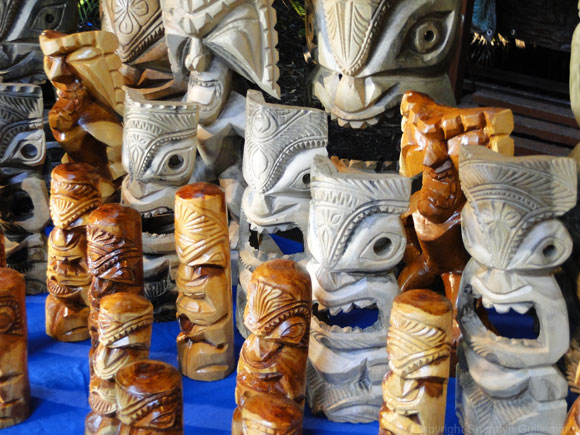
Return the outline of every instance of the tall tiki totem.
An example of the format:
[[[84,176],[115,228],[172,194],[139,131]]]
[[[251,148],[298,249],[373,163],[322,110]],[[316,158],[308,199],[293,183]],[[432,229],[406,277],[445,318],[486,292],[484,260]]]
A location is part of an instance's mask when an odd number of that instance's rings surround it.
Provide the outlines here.
[[[562,427],[566,416],[567,382],[555,365],[568,348],[569,334],[566,304],[553,273],[568,257],[572,250],[572,240],[563,223],[557,219],[575,205],[577,192],[576,164],[572,159],[543,156],[512,158],[505,157],[481,147],[463,146],[461,152],[459,175],[467,201],[462,213],[462,234],[466,249],[472,256],[463,273],[458,304],[458,319],[462,334],[458,355],[456,405],[459,420],[468,435],[486,430],[498,433],[552,433]],[[522,315],[532,309],[538,319],[539,334],[537,339],[509,339],[489,330],[482,322],[473,307],[478,298],[486,308],[494,308],[499,314],[512,310]]]
[[[0,417],[0,429],[20,423],[28,417],[30,412],[30,391],[28,373],[27,346],[27,326],[25,302],[25,282],[22,276],[17,271],[7,268],[0,268],[0,350]]]
[[[453,92],[447,73],[456,39],[460,20],[460,0],[443,0],[434,2],[426,0],[373,0],[365,2],[354,0],[306,0],[306,35],[310,55],[317,65],[312,80],[312,91],[339,125],[360,128],[377,123],[382,115],[397,108],[405,91],[412,89],[425,93],[438,101],[449,104],[454,102]]]
[[[328,124],[326,115],[321,110],[281,105],[267,104],[259,92],[249,90],[247,98],[246,142],[244,150],[243,173],[248,186],[244,192],[242,200],[242,215],[240,220],[239,261],[239,284],[237,290],[236,324],[242,335],[247,336],[248,332],[242,322],[246,296],[246,291],[251,274],[262,262],[277,258],[289,258],[295,261],[305,261],[306,254],[300,253],[285,257],[269,236],[275,233],[296,228],[301,231],[306,246],[307,234],[308,210],[310,198],[310,169],[313,157],[317,155],[327,155],[326,146],[328,142]],[[257,245],[251,243],[251,231],[257,233]]]
[[[175,237],[177,252],[180,262],[177,279],[179,295],[177,301],[177,315],[181,331],[177,339],[178,354],[181,372],[192,379],[208,381],[222,379],[234,370],[233,320],[233,306],[231,296],[231,275],[229,243],[225,194],[219,186],[207,183],[197,183],[179,188],[175,197]]]
[[[15,269],[25,276],[27,293],[34,294],[46,291],[46,239],[44,229],[50,220],[48,205],[48,193],[45,182],[42,177],[42,170],[46,154],[46,143],[43,128],[43,103],[41,87],[32,85],[0,83],[0,226],[4,230],[6,255],[8,267]]]
[[[49,294],[46,300],[46,334],[60,341],[82,341],[89,338],[88,325],[89,308],[88,303],[88,292],[92,278],[88,270],[86,225],[89,213],[101,205],[102,200],[99,188],[100,176],[93,167],[83,163],[70,163],[57,166],[52,172],[51,185],[50,212],[55,227],[50,234],[48,244],[47,286]]]
[[[186,103],[155,101],[146,101],[136,90],[128,90],[126,97],[123,145],[123,164],[128,174],[123,181],[122,190],[122,202],[138,211],[142,216],[145,284],[145,295],[154,304],[156,320],[173,320],[175,316],[175,303],[177,295],[175,278],[179,261],[175,253],[174,222],[174,197],[178,188],[192,182],[195,174],[197,122],[196,114],[197,110],[193,103]]]
[[[399,216],[408,208],[411,189],[411,179],[389,172],[378,173],[364,162],[352,162],[316,156],[312,165],[311,182],[312,200],[310,204],[308,244],[312,255],[307,266],[312,278],[314,306],[313,310],[308,373],[308,403],[315,413],[323,413],[333,421],[364,422],[377,421],[381,404],[381,382],[388,369],[388,357],[384,350],[392,301],[400,291],[393,270],[403,257],[407,240]],[[358,325],[352,317],[342,322],[334,316],[352,311],[351,316],[363,313],[374,321],[370,326]]]

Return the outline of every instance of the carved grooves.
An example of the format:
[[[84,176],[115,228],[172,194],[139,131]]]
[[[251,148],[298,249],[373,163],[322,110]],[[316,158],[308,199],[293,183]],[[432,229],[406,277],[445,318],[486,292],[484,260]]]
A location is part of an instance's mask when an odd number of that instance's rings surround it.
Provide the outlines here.
[[[0,41],[4,41],[14,22],[14,18],[21,5],[22,0],[5,0],[0,3]]]

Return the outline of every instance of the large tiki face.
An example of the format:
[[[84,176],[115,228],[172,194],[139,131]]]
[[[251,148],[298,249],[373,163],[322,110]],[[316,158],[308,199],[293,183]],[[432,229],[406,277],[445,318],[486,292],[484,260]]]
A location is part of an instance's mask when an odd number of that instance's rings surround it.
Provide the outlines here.
[[[313,81],[313,91],[333,117],[338,119],[340,125],[348,125],[357,128],[376,123],[384,112],[397,106],[404,92],[411,89],[426,93],[442,102],[453,102],[453,93],[446,73],[449,63],[449,55],[455,43],[459,19],[460,0],[446,0],[435,2],[420,0],[364,0],[309,0],[307,4],[308,14],[306,26],[308,43],[311,53],[318,65]]]

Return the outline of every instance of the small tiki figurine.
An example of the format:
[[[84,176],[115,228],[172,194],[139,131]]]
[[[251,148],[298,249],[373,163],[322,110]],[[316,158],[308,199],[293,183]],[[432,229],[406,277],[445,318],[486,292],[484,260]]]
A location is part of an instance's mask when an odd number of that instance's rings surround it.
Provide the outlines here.
[[[409,242],[405,260],[407,265],[400,273],[398,281],[402,291],[419,288],[431,288],[438,278],[442,280],[446,295],[455,306],[462,272],[470,257],[461,240],[461,211],[466,201],[459,184],[458,165],[460,147],[467,145],[479,145],[507,155],[514,155],[514,142],[509,136],[514,126],[512,113],[509,109],[487,108],[460,109],[438,105],[427,96],[414,92],[406,92],[401,105],[403,135],[401,142],[400,173],[407,176],[414,176],[422,172],[422,188],[412,196],[409,211],[402,215]],[[455,345],[460,333],[458,326],[454,321],[453,337]]]
[[[462,213],[462,234],[466,249],[472,257],[463,272],[457,310],[462,336],[458,352],[456,404],[457,415],[466,434],[491,433],[553,433],[561,428],[566,417],[567,382],[555,365],[566,351],[569,344],[569,327],[565,300],[553,273],[572,253],[572,238],[559,218],[576,204],[577,180],[576,164],[573,159],[547,156],[519,157],[505,157],[481,147],[463,146],[461,152],[459,175],[467,201]],[[485,308],[494,308],[499,314],[513,310],[521,314],[531,311],[536,315],[539,332],[537,338],[520,339],[503,337],[487,328],[473,308],[479,298]]]
[[[239,248],[240,259],[239,266],[239,284],[237,289],[236,324],[243,336],[247,336],[248,332],[243,324],[243,316],[246,300],[246,291],[251,274],[255,268],[265,261],[277,258],[287,258],[297,261],[305,261],[306,253],[300,252],[290,256],[283,256],[270,237],[275,232],[297,229],[302,233],[305,243],[307,238],[308,209],[310,200],[310,168],[315,155],[327,155],[326,146],[328,142],[328,124],[327,117],[323,111],[308,108],[278,105],[266,103],[262,94],[256,91],[249,91],[247,96],[246,133],[244,149],[243,174],[248,186],[243,193]],[[257,233],[258,246],[251,244],[251,235],[249,228]]]
[[[128,90],[126,96],[123,144],[123,164],[128,174],[122,184],[122,202],[138,211],[142,216],[143,235],[145,295],[154,304],[156,320],[175,320],[175,302],[177,295],[175,277],[179,261],[175,253],[174,220],[174,211],[175,193],[178,188],[192,182],[194,178],[197,140],[197,109],[193,103],[187,103],[156,101],[146,101],[136,90]]]
[[[30,391],[28,373],[27,348],[27,325],[25,303],[25,281],[19,273],[12,269],[0,268],[0,429],[20,423],[28,417],[30,412],[29,404],[30,398]]]
[[[124,111],[124,103],[123,78],[119,71],[121,62],[115,52],[118,46],[118,41],[114,34],[102,31],[92,31],[67,35],[59,32],[45,31],[40,37],[40,45],[45,57],[44,62],[46,74],[56,89],[58,99],[49,113],[49,123],[53,135],[67,153],[69,160],[88,163],[97,168],[102,176],[115,181],[125,174],[121,163],[122,127],[120,118]]]
[[[580,435],[580,400],[577,399],[574,403],[569,412],[566,421],[562,430],[561,435]]]
[[[143,261],[141,231],[141,221],[139,213],[133,209],[116,204],[105,204],[93,211],[88,217],[87,234],[87,254],[89,270],[93,278],[88,296],[90,307],[89,326],[93,347],[97,345],[98,339],[97,330],[100,301],[104,296],[118,292],[125,292],[143,295]]]
[[[332,421],[361,422],[376,421],[381,404],[381,382],[388,369],[388,356],[384,350],[392,301],[400,290],[393,270],[405,254],[406,239],[400,216],[408,208],[412,180],[395,173],[375,170],[376,164],[316,156],[312,166],[308,244],[311,256],[307,265],[312,278],[314,304],[308,372],[308,402],[314,413],[323,413]],[[361,316],[371,320],[368,325],[355,323]],[[341,313],[352,313],[341,321]]]
[[[301,435],[302,431],[303,409],[295,401],[281,395],[263,393],[253,395],[247,398],[241,410],[241,433],[244,435]]]
[[[46,300],[46,334],[60,341],[82,341],[89,338],[88,325],[89,309],[87,299],[92,277],[89,273],[87,261],[87,245],[86,226],[89,213],[101,205],[101,194],[99,190],[99,175],[90,165],[82,163],[70,163],[57,166],[52,173],[50,206],[52,219],[55,226],[49,237],[48,246],[47,286],[49,294]]]
[[[46,142],[43,127],[43,103],[42,92],[40,86],[9,83],[0,83],[0,227],[4,229],[7,265],[24,274],[27,293],[32,294],[46,292],[46,240],[44,230],[50,219],[48,204],[48,192],[42,174],[46,153]],[[0,3],[0,10],[4,9]]]
[[[247,304],[244,315],[244,321],[251,334],[245,341],[241,351],[238,365],[235,397],[238,406],[233,415],[232,434],[237,435],[242,433],[244,415],[255,413],[255,404],[249,411],[244,411],[246,401],[253,396],[266,394],[292,400],[300,407],[300,421],[305,400],[306,376],[311,309],[311,280],[305,269],[291,260],[279,259],[266,262],[255,269],[249,284]],[[276,416],[277,425],[293,429],[302,425],[301,420],[298,424],[294,407],[290,407],[281,414]],[[259,422],[262,427],[267,426],[264,422]],[[251,431],[247,434],[259,433]]]
[[[444,429],[451,350],[451,332],[453,317],[453,308],[448,299],[429,290],[411,290],[398,296],[393,300],[387,344],[390,371],[383,380],[383,397],[384,401],[379,418],[381,435],[416,434],[442,434]]]
[[[183,435],[183,406],[181,373],[172,366],[160,361],[145,360],[128,364],[116,373],[116,388],[117,416],[121,423],[119,435],[147,435],[151,434],[176,435]]]
[[[117,407],[115,383],[115,375],[120,369],[133,362],[148,359],[153,321],[153,308],[150,302],[142,296],[124,292],[104,296],[101,301],[98,319],[98,344],[91,356],[92,362],[89,401],[92,410],[86,418],[86,434],[108,434],[119,425],[116,415]]]
[[[178,352],[181,372],[192,379],[210,381],[221,379],[233,371],[235,362],[233,340],[233,309],[231,297],[231,275],[229,241],[225,195],[219,186],[207,183],[198,183],[182,187],[177,192],[175,198],[175,237],[177,252],[180,262],[177,279],[177,285],[179,293],[177,304],[177,315],[181,331],[177,339]]]

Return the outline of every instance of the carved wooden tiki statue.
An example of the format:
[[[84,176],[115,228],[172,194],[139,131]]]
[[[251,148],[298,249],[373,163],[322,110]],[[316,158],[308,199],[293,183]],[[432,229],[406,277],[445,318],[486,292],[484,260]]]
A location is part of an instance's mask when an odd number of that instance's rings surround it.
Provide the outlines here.
[[[115,52],[118,46],[118,41],[114,34],[102,31],[81,32],[69,35],[46,30],[39,38],[41,47],[44,54],[44,65],[47,76],[56,89],[58,99],[49,114],[49,122],[53,135],[67,153],[69,160],[88,163],[97,168],[103,177],[115,180],[125,174],[121,163],[122,129],[120,118],[124,111],[123,78],[119,71],[121,62]]]
[[[275,232],[298,228],[302,233],[306,243],[308,211],[310,196],[310,166],[315,155],[327,155],[326,148],[328,140],[328,128],[326,115],[320,110],[289,106],[267,104],[261,94],[256,91],[249,91],[247,98],[247,115],[246,140],[244,150],[243,173],[248,186],[243,194],[239,244],[240,260],[239,266],[240,284],[237,291],[236,323],[242,335],[247,336],[248,332],[243,325],[243,318],[248,282],[254,269],[265,261],[283,256],[269,236]],[[258,233],[258,246],[251,246],[249,229]],[[305,259],[305,254],[300,253],[287,257],[299,262]]]
[[[233,417],[232,434],[237,435],[242,434],[253,435],[269,433],[284,433],[301,434],[303,408],[305,400],[306,376],[311,309],[311,280],[306,270],[292,260],[279,259],[267,262],[256,268],[249,283],[248,294],[248,302],[245,309],[244,322],[251,333],[242,347],[238,364],[236,390],[235,394],[237,406]],[[281,397],[294,401],[298,407],[299,416],[295,406],[287,407],[279,414],[268,411],[267,406],[281,406],[276,397]],[[250,408],[245,410],[246,404],[251,397],[259,397],[262,406],[250,401]],[[263,408],[261,416],[256,415],[256,406]],[[271,417],[276,417],[273,422],[266,421]]]
[[[458,353],[456,406],[459,419],[467,435],[485,430],[497,433],[549,433],[562,426],[566,416],[567,383],[555,365],[567,349],[569,342],[568,320],[565,301],[553,274],[554,269],[561,265],[571,253],[572,241],[564,225],[557,218],[575,205],[577,190],[576,164],[572,159],[543,156],[513,158],[505,157],[481,147],[465,146],[461,151],[459,174],[467,202],[462,212],[462,233],[466,249],[472,256],[463,273],[457,311],[462,337]],[[538,320],[539,332],[537,339],[510,339],[502,337],[486,328],[474,310],[477,298],[488,308],[494,308],[499,313],[505,313],[511,309],[522,314],[533,309]]]
[[[375,124],[384,113],[397,107],[405,91],[412,89],[429,94],[438,101],[450,104],[454,102],[453,93],[447,73],[460,19],[460,0],[443,0],[434,2],[425,0],[372,0],[363,2],[356,0],[307,0],[306,34],[310,53],[317,65],[312,81],[313,92],[333,118],[338,120],[340,125],[358,128]]]
[[[308,373],[308,401],[315,414],[321,412],[333,421],[366,422],[377,420],[381,403],[381,381],[388,369],[388,359],[384,350],[392,301],[400,291],[393,270],[403,256],[407,240],[399,217],[408,207],[412,180],[395,173],[378,173],[364,162],[352,162],[316,156],[312,166],[312,173],[309,234],[308,240],[311,256],[308,266],[312,279],[314,304]],[[374,322],[368,326],[355,323],[356,316],[364,312]]]
[[[119,370],[115,378],[116,384],[117,416],[121,423],[119,435],[148,435],[152,434],[173,435],[183,435],[183,406],[181,373],[172,366],[160,361],[146,360],[132,363]]]
[[[384,402],[380,414],[380,435],[403,434],[442,434],[444,429],[451,350],[451,331],[453,316],[453,307],[446,298],[429,290],[412,290],[401,294],[393,300],[387,344],[390,371],[383,380],[383,394]]]
[[[181,332],[177,339],[178,354],[181,372],[192,379],[210,381],[222,379],[234,370],[233,307],[231,296],[231,272],[226,202],[224,192],[219,186],[207,183],[197,183],[179,188],[175,197],[175,237],[177,252],[180,262],[177,279],[179,295],[177,301],[177,314]]]
[[[40,86],[5,83],[0,83],[0,226],[4,229],[7,264],[25,275],[27,292],[33,294],[46,291],[46,239],[43,232],[50,219],[48,205],[48,193],[45,182],[42,177],[42,170],[46,154],[46,142],[42,124],[43,110],[42,92]]]
[[[124,124],[123,163],[128,174],[123,181],[122,190],[122,201],[136,210],[141,214],[143,227],[143,238],[145,285],[145,295],[154,304],[156,320],[173,320],[175,316],[175,303],[176,297],[175,276],[179,262],[175,253],[174,222],[174,197],[178,188],[192,182],[196,157],[197,133],[196,106],[192,103],[187,103],[156,101],[146,101],[136,90],[127,90]]]
[[[17,424],[25,420],[29,415],[30,391],[28,373],[27,346],[27,325],[25,303],[25,282],[22,276],[17,271],[7,268],[0,268],[0,417],[0,429]]]
[[[49,237],[48,246],[47,286],[49,294],[46,300],[46,333],[57,340],[66,341],[82,341],[89,338],[88,325],[89,308],[87,299],[92,277],[89,273],[87,259],[87,243],[86,226],[89,213],[101,205],[102,200],[99,188],[99,175],[90,165],[82,163],[70,163],[57,166],[52,173],[50,206],[52,219],[55,226]]]

